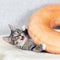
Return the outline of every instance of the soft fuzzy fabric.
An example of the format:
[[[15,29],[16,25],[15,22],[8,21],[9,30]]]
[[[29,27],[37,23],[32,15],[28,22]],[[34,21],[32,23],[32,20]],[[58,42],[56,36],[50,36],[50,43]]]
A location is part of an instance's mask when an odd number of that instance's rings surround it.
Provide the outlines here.
[[[58,55],[47,53],[38,53],[30,51],[27,51],[21,50],[9,44],[2,39],[3,36],[5,36],[5,35],[1,35],[0,38],[0,60],[41,60],[39,59],[46,60],[58,60],[56,59],[60,60],[60,55]]]

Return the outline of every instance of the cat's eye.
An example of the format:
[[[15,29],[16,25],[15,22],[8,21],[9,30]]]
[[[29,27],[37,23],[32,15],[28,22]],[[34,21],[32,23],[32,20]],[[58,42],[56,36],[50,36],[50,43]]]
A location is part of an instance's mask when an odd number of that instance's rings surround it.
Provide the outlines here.
[[[18,42],[15,43],[18,44]]]
[[[18,33],[16,32],[15,31],[14,36],[18,36]]]

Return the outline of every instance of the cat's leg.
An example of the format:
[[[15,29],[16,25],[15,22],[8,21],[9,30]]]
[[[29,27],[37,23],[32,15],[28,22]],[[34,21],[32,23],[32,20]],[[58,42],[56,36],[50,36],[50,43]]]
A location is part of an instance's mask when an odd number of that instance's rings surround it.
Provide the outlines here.
[[[27,40],[21,49],[26,50],[32,50],[32,48],[36,46],[34,43],[34,41],[33,43],[30,39],[28,40]]]
[[[41,44],[39,45],[38,45],[35,47],[33,49],[34,52],[40,52],[46,49],[46,45],[45,44]]]

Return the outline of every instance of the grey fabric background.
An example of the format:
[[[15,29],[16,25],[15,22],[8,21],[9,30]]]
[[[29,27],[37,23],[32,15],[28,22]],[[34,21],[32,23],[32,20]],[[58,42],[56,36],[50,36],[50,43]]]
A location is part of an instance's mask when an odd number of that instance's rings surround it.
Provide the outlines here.
[[[8,24],[11,24],[16,26],[20,28],[24,23],[27,27],[29,18],[33,12],[39,8],[49,4],[56,4],[60,3],[60,0],[0,0],[0,34],[6,34],[10,33],[8,26]]]

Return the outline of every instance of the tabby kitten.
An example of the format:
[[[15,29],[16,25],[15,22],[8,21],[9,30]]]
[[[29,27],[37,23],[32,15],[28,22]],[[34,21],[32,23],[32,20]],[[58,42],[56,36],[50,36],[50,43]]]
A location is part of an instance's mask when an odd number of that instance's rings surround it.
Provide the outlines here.
[[[13,45],[21,49],[26,50],[32,50],[30,51],[40,52],[44,50],[46,46],[44,44],[36,45],[32,40],[29,35],[27,31],[27,28],[24,26],[23,26],[21,31],[20,29],[13,27],[15,26],[9,25],[10,30],[11,32],[9,36],[3,38],[4,40]]]

